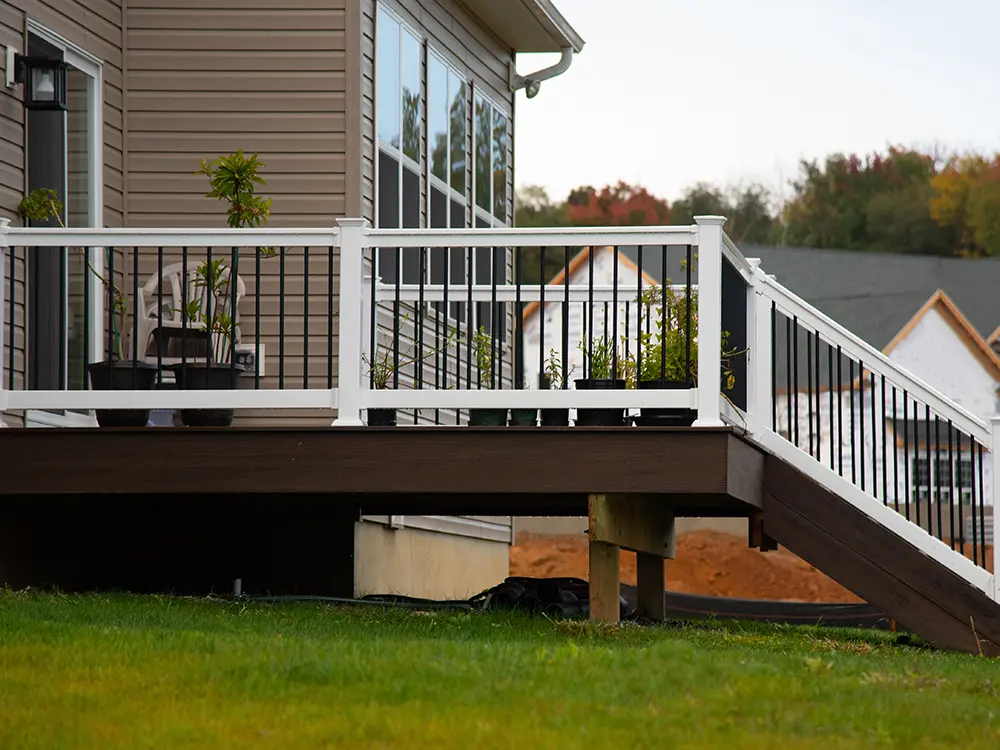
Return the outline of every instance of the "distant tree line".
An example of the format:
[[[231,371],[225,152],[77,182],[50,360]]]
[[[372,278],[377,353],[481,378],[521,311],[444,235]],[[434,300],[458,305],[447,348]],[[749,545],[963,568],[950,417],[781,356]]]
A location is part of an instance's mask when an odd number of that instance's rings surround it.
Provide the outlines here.
[[[695,215],[726,215],[726,232],[738,243],[971,257],[1000,256],[1000,154],[991,157],[974,154],[944,157],[892,146],[886,151],[863,156],[834,154],[822,161],[801,161],[797,178],[791,182],[792,195],[786,202],[778,202],[767,188],[758,184],[724,190],[702,182],[691,187],[672,204],[649,193],[646,189],[623,182],[598,189],[588,185],[574,190],[562,201],[553,201],[542,186],[527,186],[517,192],[516,226],[612,226],[692,223]],[[562,260],[546,259],[546,267],[561,267]],[[539,269],[537,255],[530,262]]]

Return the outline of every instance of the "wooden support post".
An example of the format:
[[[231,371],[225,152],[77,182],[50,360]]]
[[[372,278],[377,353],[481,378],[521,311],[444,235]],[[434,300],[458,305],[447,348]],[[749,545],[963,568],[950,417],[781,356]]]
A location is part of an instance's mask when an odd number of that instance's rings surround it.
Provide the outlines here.
[[[666,612],[665,603],[665,585],[664,558],[640,552],[637,556],[637,613],[640,617],[659,622],[664,621]]]
[[[589,547],[589,563],[590,569],[589,592],[590,619],[606,623],[617,623],[620,619],[620,582],[619,547],[602,542],[591,541]]]
[[[589,498],[590,584],[590,605],[591,619],[607,622],[617,622],[619,618],[620,577],[619,570],[619,548],[635,551],[638,556],[639,613],[652,619],[662,620],[665,614],[663,562],[665,558],[673,558],[675,553],[674,511],[663,499],[645,496],[611,495],[593,494]]]

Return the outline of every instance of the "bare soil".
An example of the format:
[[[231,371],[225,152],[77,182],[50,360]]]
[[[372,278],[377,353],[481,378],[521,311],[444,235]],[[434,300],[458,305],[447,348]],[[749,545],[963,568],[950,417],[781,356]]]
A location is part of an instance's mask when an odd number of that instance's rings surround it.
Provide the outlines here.
[[[746,538],[709,530],[698,530],[678,536],[675,560],[666,561],[666,588],[676,592],[754,599],[818,602],[861,602],[859,598],[812,566],[785,549],[763,553],[747,546]],[[585,579],[589,578],[588,545],[586,535],[544,536],[520,532],[510,554],[510,575],[515,576],[546,577],[569,576]],[[621,583],[636,585],[636,561],[634,553],[621,551]]]

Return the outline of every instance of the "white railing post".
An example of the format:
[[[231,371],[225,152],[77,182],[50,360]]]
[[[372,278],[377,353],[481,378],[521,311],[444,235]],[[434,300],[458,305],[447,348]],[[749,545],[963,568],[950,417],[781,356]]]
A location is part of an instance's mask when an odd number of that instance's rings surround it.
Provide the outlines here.
[[[989,478],[993,505],[993,514],[992,518],[993,530],[993,589],[992,593],[994,601],[1000,601],[1000,587],[997,582],[997,552],[996,547],[998,538],[1000,538],[1000,515],[997,511],[1000,506],[1000,413],[991,418],[992,438],[990,449],[992,470]],[[985,532],[983,542],[985,548]]]
[[[697,216],[693,217],[698,227],[698,390],[696,427],[723,426],[720,414],[722,298],[722,239],[725,216]]]
[[[759,259],[751,258],[748,261],[752,270],[751,283],[747,296],[747,335],[748,378],[747,387],[748,417],[751,423],[751,430],[768,428],[771,414],[773,397],[771,363],[772,337],[769,299],[763,293],[757,278],[762,274]],[[753,424],[754,420],[759,420],[758,425]]]
[[[5,314],[8,304],[5,294],[5,284],[7,276],[5,269],[6,254],[9,243],[7,235],[10,222],[8,219],[0,219],[0,429],[8,426],[5,421],[4,414],[8,408],[7,381],[13,377],[13,373],[8,373],[6,368],[10,357],[4,352],[7,321],[5,319]],[[13,339],[5,344],[12,348],[15,344]],[[13,254],[11,254],[11,265],[12,271],[15,261]],[[15,291],[12,286],[10,293],[13,299]]]
[[[364,257],[365,239],[369,226],[365,219],[337,219],[340,228],[339,303],[338,389],[338,413],[333,426],[362,426],[361,412],[363,405],[363,319]]]

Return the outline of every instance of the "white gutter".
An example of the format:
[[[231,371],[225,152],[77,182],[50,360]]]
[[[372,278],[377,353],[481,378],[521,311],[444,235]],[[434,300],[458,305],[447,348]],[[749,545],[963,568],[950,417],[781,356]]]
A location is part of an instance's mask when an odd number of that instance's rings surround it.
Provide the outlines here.
[[[513,63],[509,69],[509,88],[513,92],[525,87],[527,98],[532,99],[538,94],[541,82],[558,76],[566,72],[572,64],[574,52],[573,47],[564,47],[561,51],[561,59],[555,64],[525,76],[518,74]]]

